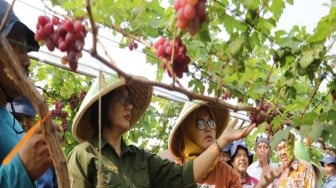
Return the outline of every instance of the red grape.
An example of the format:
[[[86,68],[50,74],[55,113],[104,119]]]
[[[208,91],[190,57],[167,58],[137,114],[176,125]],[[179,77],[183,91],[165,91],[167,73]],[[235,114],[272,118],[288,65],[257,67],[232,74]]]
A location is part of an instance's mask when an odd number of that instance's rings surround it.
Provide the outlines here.
[[[35,41],[45,41],[45,44],[50,51],[53,51],[56,47],[62,52],[66,52],[68,57],[62,59],[62,64],[68,64],[72,70],[76,71],[77,67],[77,60],[82,56],[81,52],[84,46],[84,40],[87,32],[81,21],[68,19],[64,20],[60,20],[57,16],[53,16],[51,20],[48,16],[39,16],[37,26],[36,25],[37,30],[35,34]]]

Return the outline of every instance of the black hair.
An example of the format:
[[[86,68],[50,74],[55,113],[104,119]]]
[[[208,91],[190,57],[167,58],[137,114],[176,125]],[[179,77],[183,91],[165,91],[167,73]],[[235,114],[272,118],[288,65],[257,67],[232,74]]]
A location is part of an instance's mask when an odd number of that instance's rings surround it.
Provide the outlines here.
[[[117,92],[117,90],[114,90],[105,95],[101,98],[101,119],[102,125],[103,127],[108,125],[110,123],[109,120],[108,115],[109,109],[109,105],[112,98]],[[91,108],[90,115],[90,122],[93,127],[93,128],[98,129],[98,122],[99,104],[97,100],[92,106]]]
[[[101,119],[102,127],[110,125],[109,114],[109,106],[112,98],[118,94],[120,93],[120,87],[119,87],[104,95],[101,99]],[[95,130],[98,130],[98,120],[99,106],[98,99],[92,106],[90,112],[90,123]],[[129,96],[132,96],[128,87],[125,88],[128,90]]]

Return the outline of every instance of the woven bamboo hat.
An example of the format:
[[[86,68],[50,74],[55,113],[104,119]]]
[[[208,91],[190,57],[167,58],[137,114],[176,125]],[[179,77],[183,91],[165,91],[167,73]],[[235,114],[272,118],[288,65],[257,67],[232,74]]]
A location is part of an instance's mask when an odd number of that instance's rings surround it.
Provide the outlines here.
[[[73,120],[72,133],[74,137],[78,142],[82,142],[91,138],[95,135],[95,129],[91,124],[90,117],[90,113],[95,103],[98,102],[99,98],[104,96],[109,93],[115,89],[125,85],[131,93],[130,97],[132,98],[133,106],[131,113],[132,117],[130,121],[130,127],[132,128],[139,119],[140,119],[147,109],[147,108],[150,103],[152,95],[152,87],[146,85],[137,80],[146,80],[146,78],[138,76],[133,77],[137,79],[130,80],[127,84],[125,79],[116,75],[101,74],[100,79],[99,77],[94,81],[86,95],[82,103],[78,112]]]
[[[228,109],[222,107],[217,104],[214,104],[203,101],[197,100],[193,101],[191,101],[185,104],[178,118],[174,127],[169,136],[168,144],[168,148],[171,153],[175,158],[179,158],[183,157],[182,154],[184,147],[182,129],[182,125],[184,125],[186,120],[186,119],[190,118],[188,117],[194,113],[191,112],[193,112],[201,107],[205,106],[209,108],[210,113],[213,117],[216,123],[216,137],[217,137],[221,134],[228,124],[229,118],[229,113]]]

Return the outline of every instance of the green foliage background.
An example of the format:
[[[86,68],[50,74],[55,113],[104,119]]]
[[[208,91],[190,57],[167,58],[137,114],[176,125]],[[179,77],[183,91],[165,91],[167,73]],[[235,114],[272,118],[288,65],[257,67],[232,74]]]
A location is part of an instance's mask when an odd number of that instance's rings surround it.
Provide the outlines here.
[[[86,3],[91,1],[92,15],[99,28],[111,28],[111,36],[115,36],[120,33],[112,28],[112,24],[127,34],[120,41],[120,47],[126,48],[131,36],[141,39],[135,42],[147,41],[150,45],[162,36],[172,39],[177,36],[181,38],[187,47],[187,53],[191,60],[189,71],[182,79],[189,79],[188,86],[194,93],[221,98],[227,92],[234,98],[239,98],[241,105],[255,105],[252,101],[264,99],[273,104],[279,109],[279,114],[271,123],[276,139],[282,137],[281,126],[288,119],[293,120],[293,125],[303,139],[307,139],[316,144],[308,145],[315,148],[311,155],[320,156],[321,149],[332,153],[336,145],[335,129],[336,111],[335,105],[331,92],[336,89],[335,81],[336,77],[334,68],[336,51],[332,48],[336,38],[336,8],[334,0],[325,5],[329,8],[329,14],[321,18],[311,33],[307,31],[305,27],[294,26],[288,31],[276,28],[277,24],[286,6],[293,4],[293,0],[208,0],[206,4],[208,18],[194,37],[187,32],[178,30],[175,26],[176,22],[176,16],[173,6],[173,1],[166,2],[164,7],[162,1],[156,0],[149,1],[139,0],[113,0],[109,1],[103,0],[88,1],[78,0],[52,0],[53,6],[60,6],[65,9],[69,17],[75,18],[80,17],[87,19],[89,15],[86,11]],[[183,104],[155,96],[146,114],[136,127],[124,136],[128,141],[149,149],[154,152],[167,148],[168,136]],[[56,99],[65,101],[73,94],[88,88],[91,78],[72,73],[53,67],[45,66],[35,63],[33,67],[35,74],[34,79],[45,83],[44,90],[51,108]],[[156,81],[161,82],[165,73],[161,66],[161,61],[156,58],[154,48],[146,45],[141,49],[147,58],[147,63],[157,65]],[[72,118],[76,112],[66,107],[69,114],[68,130],[65,134],[66,141],[63,148],[66,153],[76,144],[70,133]],[[265,130],[266,125],[260,125],[257,131],[246,138],[252,148],[254,135]],[[326,91],[319,90],[315,93],[315,89],[320,87],[321,80],[328,82]],[[150,142],[151,138],[156,138],[157,142]]]

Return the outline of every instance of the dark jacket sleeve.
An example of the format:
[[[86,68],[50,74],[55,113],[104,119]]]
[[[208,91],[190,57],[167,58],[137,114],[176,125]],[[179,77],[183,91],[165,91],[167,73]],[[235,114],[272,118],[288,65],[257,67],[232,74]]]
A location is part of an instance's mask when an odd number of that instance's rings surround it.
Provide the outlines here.
[[[169,188],[171,187],[180,188],[192,188],[197,186],[194,180],[193,173],[193,161],[189,161],[181,165],[177,165],[173,162],[166,159],[163,159],[158,156],[154,154],[146,153],[146,155],[149,171],[149,175],[151,187]]]

